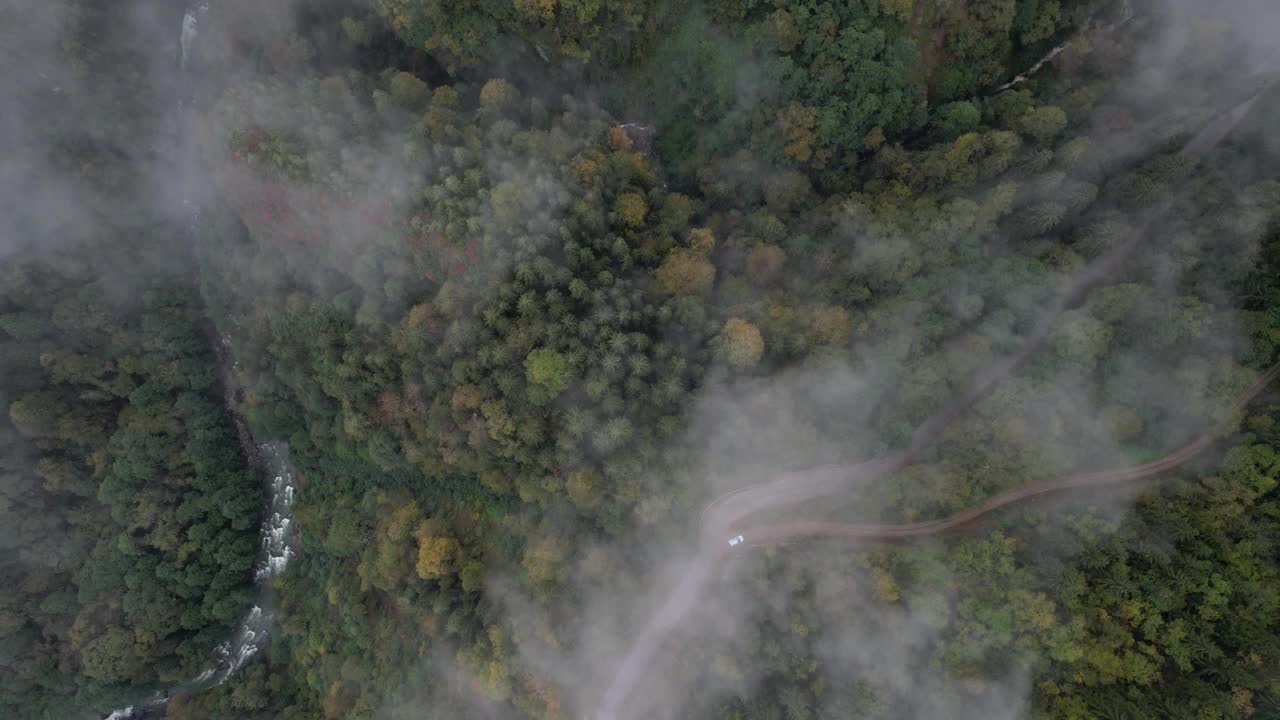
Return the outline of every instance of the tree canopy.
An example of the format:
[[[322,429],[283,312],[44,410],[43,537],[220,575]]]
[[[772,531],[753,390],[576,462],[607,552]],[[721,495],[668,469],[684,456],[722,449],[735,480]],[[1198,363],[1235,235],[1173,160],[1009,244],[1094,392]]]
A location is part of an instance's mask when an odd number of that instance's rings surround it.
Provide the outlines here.
[[[291,7],[231,1],[205,11],[171,90],[140,89],[168,51],[130,37],[169,17],[139,0],[118,13],[67,0],[39,17],[70,77],[103,78],[101,91],[74,93],[17,84],[54,122],[20,124],[29,147],[12,166],[46,169],[76,206],[75,223],[17,213],[23,252],[0,258],[0,689],[5,717],[64,718],[117,708],[175,687],[166,717],[274,720],[512,717],[548,719],[594,715],[625,654],[705,543],[718,551],[704,593],[683,618],[657,617],[665,636],[627,704],[637,717],[795,718],[982,717],[1008,712],[1044,718],[1264,718],[1280,704],[1280,407],[1272,391],[1239,410],[1235,401],[1280,355],[1280,149],[1267,123],[1277,99],[1238,78],[1252,35],[1243,28],[1156,9],[1121,25],[1127,5],[1069,0],[707,0],[695,3],[573,0],[379,0]],[[703,509],[757,482],[783,497],[804,470],[830,475],[818,496],[764,507],[730,532],[795,521],[884,525],[940,520],[1025,484],[1160,459],[1205,431],[1216,441],[1199,457],[1150,481],[1017,503],[927,543],[732,543],[710,535]],[[254,585],[264,500],[250,439],[284,442],[299,483],[292,522],[302,548],[281,577]],[[217,688],[182,691],[261,593],[275,620],[260,653]],[[1002,93],[994,89],[1070,39],[1041,71]],[[1157,73],[1165,41],[1198,49]],[[910,451],[906,466],[881,478],[875,460]],[[0,57],[20,39],[16,23],[0,23]]]

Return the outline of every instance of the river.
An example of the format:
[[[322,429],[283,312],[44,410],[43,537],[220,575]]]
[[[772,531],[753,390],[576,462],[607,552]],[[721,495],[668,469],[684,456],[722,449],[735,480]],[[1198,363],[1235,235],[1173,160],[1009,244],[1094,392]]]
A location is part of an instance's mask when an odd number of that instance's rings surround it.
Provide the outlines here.
[[[247,613],[231,637],[216,648],[205,669],[187,682],[159,691],[147,699],[112,712],[105,720],[139,720],[159,714],[173,697],[207,690],[223,683],[267,646],[274,617],[271,607],[272,581],[284,572],[296,551],[298,537],[292,521],[292,509],[298,492],[295,474],[289,462],[287,444],[278,441],[257,442],[235,410],[232,371],[235,367],[234,350],[229,337],[213,335],[219,373],[225,392],[225,403],[235,420],[243,451],[264,479],[264,495],[267,499],[259,532],[260,546],[254,579],[258,589],[257,602]],[[207,1],[190,7],[184,14],[180,29],[178,71],[186,77],[202,21],[210,10]],[[180,133],[185,134],[191,126],[192,102],[179,92],[175,99],[179,120]],[[189,193],[183,193],[182,203],[188,222],[188,232],[193,234],[200,219],[199,204],[193,201]],[[194,166],[194,157],[179,157],[188,177]],[[179,141],[180,154],[182,149],[188,145]]]

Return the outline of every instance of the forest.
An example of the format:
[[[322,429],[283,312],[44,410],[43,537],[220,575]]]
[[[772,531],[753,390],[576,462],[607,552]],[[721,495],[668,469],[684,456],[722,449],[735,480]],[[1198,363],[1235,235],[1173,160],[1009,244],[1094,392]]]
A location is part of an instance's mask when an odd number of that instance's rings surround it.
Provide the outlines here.
[[[0,715],[36,719],[414,720],[425,718],[816,720],[820,718],[1280,719],[1280,383],[1268,384],[1280,356],[1280,143],[1273,132],[1280,7],[1250,0],[663,0],[214,0],[184,8],[160,1],[23,0],[0,13],[1,86],[17,101],[0,146],[0,547]],[[1156,462],[1162,469],[1134,480],[1027,497],[920,540],[770,537],[788,527],[882,528],[940,521],[1027,487]],[[296,554],[280,574],[258,572],[273,491],[259,445],[279,442],[297,479]],[[248,661],[214,683],[196,681],[249,615],[266,609],[272,624]],[[714,508],[741,508],[720,528]]]

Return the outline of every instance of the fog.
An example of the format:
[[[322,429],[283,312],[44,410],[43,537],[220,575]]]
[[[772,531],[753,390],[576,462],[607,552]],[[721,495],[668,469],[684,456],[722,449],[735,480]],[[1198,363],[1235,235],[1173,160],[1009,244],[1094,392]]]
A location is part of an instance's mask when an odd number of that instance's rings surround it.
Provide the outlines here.
[[[1248,381],[1229,359],[1249,346],[1247,322],[1220,308],[1177,306],[1181,286],[1192,282],[1209,298],[1232,294],[1173,256],[1227,256],[1244,267],[1254,260],[1263,227],[1241,246],[1153,214],[1136,217],[1117,210],[1112,217],[1135,251],[1078,258],[1055,269],[1049,283],[1024,284],[1001,268],[951,282],[945,266],[925,272],[947,292],[924,303],[880,304],[876,315],[852,319],[862,329],[837,351],[766,378],[715,373],[693,392],[682,435],[669,442],[658,468],[684,468],[679,475],[642,478],[658,498],[626,519],[635,527],[569,557],[565,594],[581,603],[573,644],[548,640],[561,611],[522,583],[516,567],[490,567],[483,589],[525,666],[558,690],[566,715],[596,719],[705,717],[717,703],[777,684],[754,654],[760,646],[802,665],[800,639],[817,636],[815,664],[795,672],[809,682],[848,688],[834,706],[797,708],[793,697],[771,699],[786,717],[1022,718],[1026,714],[1039,655],[1020,651],[997,676],[955,676],[929,664],[958,631],[951,608],[967,596],[945,561],[965,553],[973,533],[890,550],[832,542],[765,547],[750,545],[752,526],[801,518],[884,525],[943,517],[1005,489],[986,478],[995,471],[1030,482],[1133,463],[1135,445],[1173,449],[1217,421]],[[92,268],[127,297],[132,279],[154,267],[192,273],[240,258],[239,238],[193,248],[195,263],[121,245],[120,236],[166,233],[186,243],[187,204],[233,207],[250,234],[276,232],[276,216],[253,220],[265,193],[298,217],[297,234],[266,250],[279,264],[241,269],[283,311],[291,292],[335,293],[360,272],[361,249],[388,240],[367,221],[368,206],[398,218],[431,185],[445,183],[468,158],[438,156],[413,126],[421,110],[338,71],[298,81],[326,38],[293,25],[294,7],[215,2],[190,66],[210,85],[187,88],[177,73],[182,10],[169,2],[124,3],[100,31],[111,39],[93,65],[66,59],[77,32],[75,5],[24,0],[0,11],[0,94],[16,100],[0,118],[0,264],[21,257]],[[1116,128],[1102,106],[1083,165],[1114,168],[1172,143],[1228,179],[1242,152],[1211,154],[1232,131],[1249,132],[1255,94],[1279,71],[1280,6],[1266,0],[1138,2],[1126,35],[1098,39],[1089,51],[1124,64],[1111,91],[1144,111]],[[573,197],[549,168],[484,152],[511,128],[494,125],[478,148],[483,176],[506,191],[487,213],[520,213],[527,235],[480,258],[477,276],[443,283],[432,302],[447,308],[462,292],[483,299],[557,237]],[[258,184],[227,152],[234,130],[256,126],[291,129],[303,146],[338,149],[305,154],[306,173],[350,183],[347,202],[326,202],[301,183]],[[1090,353],[1090,312],[1106,312],[1105,299],[1071,290],[1078,281],[1110,289],[1113,271],[1144,291],[1121,358],[1102,369],[1062,370],[1042,358]],[[1024,553],[1070,563],[1074,546],[1054,547],[1077,517],[1122,524],[1139,490],[1129,488],[1027,509],[1036,531],[1011,541]],[[946,227],[918,237],[888,234],[866,218],[850,195],[841,215],[826,218],[833,242],[848,243],[859,266],[891,268],[949,236]],[[459,649],[443,643],[408,676],[447,684],[472,717],[502,718],[507,710],[484,695],[457,660]],[[1073,188],[1047,169],[1010,201],[1020,210],[1042,202],[1070,206]],[[885,577],[893,563],[939,562],[930,584],[898,598]],[[926,340],[929,314],[973,315],[969,333]],[[358,322],[371,327],[402,300],[392,290],[357,309]],[[969,308],[970,287],[1003,283],[1003,308]],[[556,131],[604,134],[611,119],[586,110],[581,125]],[[346,144],[347,128],[382,122],[389,130]],[[768,78],[739,89],[745,105],[769,94]],[[1126,420],[1139,408],[1160,415],[1157,426],[1134,428]],[[774,172],[754,158],[738,158],[743,177]],[[388,719],[414,713],[414,699],[378,709]],[[460,319],[447,332],[458,347],[476,329]],[[980,187],[962,200],[985,204],[996,188]],[[80,141],[94,148],[76,164],[66,150]],[[239,54],[257,43],[272,48],[263,58]],[[986,247],[1008,249],[1015,240],[992,235]],[[379,118],[353,97],[371,93]],[[798,615],[824,622],[820,627],[794,627]],[[743,548],[726,544],[738,532],[748,537]],[[1084,374],[1104,375],[1102,394]],[[483,236],[492,217],[468,229]],[[1239,189],[1243,216],[1252,191]],[[1194,351],[1171,357],[1179,342]]]

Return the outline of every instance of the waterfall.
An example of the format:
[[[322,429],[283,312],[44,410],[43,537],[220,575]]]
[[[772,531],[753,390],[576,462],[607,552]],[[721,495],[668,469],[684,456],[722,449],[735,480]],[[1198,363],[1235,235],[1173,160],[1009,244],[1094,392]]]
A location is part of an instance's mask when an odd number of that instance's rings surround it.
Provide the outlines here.
[[[1068,40],[1063,43],[1053,48],[1041,59],[1024,73],[1020,74],[1009,82],[996,88],[995,93],[1000,93],[1028,80],[1032,76],[1036,74],[1042,67],[1053,59],[1058,55],[1072,46],[1074,40]]]
[[[179,71],[185,73],[190,52],[198,33],[199,18],[208,12],[209,8],[208,2],[206,1],[190,7],[184,12],[179,38],[180,55],[179,64]]]
[[[189,9],[185,13],[183,18],[179,42],[180,46],[180,69],[185,71],[191,44],[195,37],[197,30],[197,25],[198,21],[193,11]]]
[[[1069,48],[1076,42],[1074,37],[1053,48],[1034,65],[1008,82],[995,88],[991,94],[998,94],[1008,90],[1017,85],[1027,81],[1057,56]],[[1130,0],[1122,0],[1120,16],[1116,20],[1100,29],[1098,33],[1099,37],[1113,32],[1129,22],[1133,16],[1133,12]],[[1086,26],[1091,24],[1092,20],[1085,22]]]
[[[220,685],[266,647],[275,615],[268,609],[273,579],[283,573],[296,553],[297,532],[292,527],[292,511],[297,491],[296,478],[288,461],[287,446],[279,441],[256,444],[256,467],[271,479],[264,489],[270,494],[260,532],[260,551],[253,578],[258,587],[258,603],[247,614],[232,637],[216,648],[207,668],[189,681],[158,692],[145,702],[115,710],[104,720],[137,720],[166,705],[174,695],[201,691]],[[184,76],[199,30],[200,20],[210,9],[206,1],[187,9],[183,16],[179,38],[179,71]],[[194,233],[199,220],[199,207],[184,193],[182,204],[188,214],[188,233]],[[219,340],[221,355],[229,359],[232,369],[238,366],[233,357],[230,337],[223,335]],[[183,114],[190,112],[184,97],[179,95],[176,102]],[[246,451],[255,449],[245,438]]]

